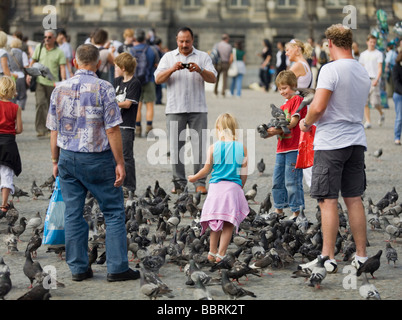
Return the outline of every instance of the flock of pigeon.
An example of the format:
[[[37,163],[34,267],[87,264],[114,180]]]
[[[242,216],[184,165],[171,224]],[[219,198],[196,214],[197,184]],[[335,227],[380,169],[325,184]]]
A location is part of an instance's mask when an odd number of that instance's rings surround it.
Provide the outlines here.
[[[125,193],[126,223],[128,255],[140,270],[140,293],[149,299],[166,298],[173,298],[175,293],[162,278],[159,271],[168,263],[176,265],[184,274],[183,281],[188,288],[193,288],[194,299],[201,300],[215,299],[209,290],[209,286],[220,286],[224,295],[231,299],[246,297],[257,298],[252,288],[240,285],[240,279],[247,276],[260,277],[277,269],[289,269],[289,277],[305,279],[308,286],[318,289],[325,284],[326,272],[324,262],[329,257],[320,257],[322,243],[321,222],[321,213],[317,205],[316,221],[310,221],[302,209],[296,219],[292,220],[271,210],[272,206],[270,193],[260,202],[256,201],[258,187],[255,183],[251,189],[245,192],[246,199],[250,202],[250,213],[240,225],[240,234],[233,234],[232,243],[224,259],[217,263],[207,260],[209,248],[209,230],[201,236],[200,218],[202,210],[202,195],[198,193],[190,193],[187,188],[173,200],[156,180],[154,187],[149,185],[142,196],[134,197],[132,193]],[[7,232],[3,239],[8,249],[7,254],[18,254],[19,237],[25,232],[32,232],[31,238],[24,249],[25,264],[21,268],[30,283],[30,290],[18,299],[34,300],[51,298],[49,286],[43,285],[52,281],[51,275],[45,273],[36,257],[36,251],[41,246],[44,220],[39,213],[27,221],[26,217],[20,217],[17,209],[11,201],[11,207],[5,215],[0,216],[0,224],[7,223]],[[385,255],[388,263],[392,262],[396,266],[397,252],[393,246],[402,234],[402,221],[399,216],[402,211],[402,203],[397,204],[398,194],[394,188],[375,204],[370,198],[365,200],[369,225],[373,231],[382,231],[386,236]],[[89,255],[89,264],[104,264],[106,259],[104,250],[106,225],[101,211],[94,197],[88,193],[83,214],[90,228]],[[339,229],[336,245],[336,258],[345,261],[352,260],[355,250],[355,245],[349,229],[347,214],[339,203],[338,207],[339,221]],[[383,250],[379,250],[377,254],[369,258],[356,272],[356,276],[361,277],[360,295],[366,299],[380,299],[380,294],[366,274],[373,276],[380,267],[380,260]],[[0,298],[4,299],[12,289],[10,269],[0,256]],[[33,182],[30,195],[35,199],[43,195],[42,188],[53,189],[54,179],[50,178],[39,187]],[[301,256],[301,262],[314,259],[319,257],[319,264],[311,270],[291,270]],[[31,196],[17,187],[14,197]],[[258,166],[260,174],[265,170],[262,159]],[[58,247],[56,252],[63,255],[63,247]],[[57,287],[63,287],[63,283],[57,283]]]

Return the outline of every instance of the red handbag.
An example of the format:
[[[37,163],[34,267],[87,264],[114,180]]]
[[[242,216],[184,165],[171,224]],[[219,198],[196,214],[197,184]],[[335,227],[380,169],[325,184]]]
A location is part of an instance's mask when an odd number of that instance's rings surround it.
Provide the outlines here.
[[[314,151],[313,146],[316,127],[315,125],[312,125],[310,131],[306,132],[301,132],[298,150],[298,154],[295,168],[300,169],[305,169],[310,167],[313,166],[314,162]]]

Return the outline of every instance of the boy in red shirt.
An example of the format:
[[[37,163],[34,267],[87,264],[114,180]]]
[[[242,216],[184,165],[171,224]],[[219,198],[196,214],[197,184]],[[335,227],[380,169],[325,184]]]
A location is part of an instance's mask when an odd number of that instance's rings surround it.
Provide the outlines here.
[[[283,209],[289,207],[292,213],[289,219],[296,219],[300,211],[300,207],[304,208],[304,195],[302,179],[303,175],[302,169],[296,169],[295,166],[297,158],[300,134],[299,121],[305,117],[308,108],[303,108],[299,113],[295,113],[303,100],[301,96],[296,95],[297,79],[295,75],[292,71],[287,70],[279,73],[276,79],[276,85],[281,95],[286,98],[286,102],[280,107],[285,113],[288,122],[289,134],[284,134],[282,130],[274,127],[268,128],[268,137],[277,136],[278,138],[276,159],[273,176],[273,183],[272,192],[275,210],[278,213],[283,213]]]

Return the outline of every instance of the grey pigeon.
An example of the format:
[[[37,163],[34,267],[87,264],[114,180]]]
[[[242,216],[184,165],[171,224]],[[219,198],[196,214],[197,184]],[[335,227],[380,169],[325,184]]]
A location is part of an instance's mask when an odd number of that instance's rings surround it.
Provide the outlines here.
[[[39,233],[39,229],[35,229],[35,233],[34,234],[30,239],[27,245],[26,251],[30,252],[34,258],[35,257],[37,256],[37,249],[41,246],[42,242],[42,239]]]
[[[30,75],[35,77],[37,76],[41,76],[47,78],[48,80],[55,81],[55,79],[53,75],[50,71],[49,68],[40,63],[36,62],[29,68],[25,68],[26,72]]]
[[[293,90],[295,90],[297,95],[298,95],[304,98],[303,99],[299,107],[298,108],[295,113],[299,113],[305,106],[309,105],[313,101],[315,93],[315,89],[309,88],[297,88]]]
[[[371,299],[377,300],[381,300],[380,294],[379,293],[377,289],[374,285],[375,284],[370,284],[365,273],[364,275],[363,273],[362,284],[359,289],[359,294],[364,298],[368,300]]]
[[[380,156],[384,153],[383,152],[382,148],[379,149],[375,151],[374,150],[373,156],[377,158],[382,157]]]
[[[271,195],[271,192],[268,192],[268,193],[264,200],[261,202],[260,207],[260,213],[269,213],[269,211],[272,207],[272,204],[270,199]]]
[[[13,234],[7,234],[4,238],[4,242],[6,245],[8,249],[7,253],[15,252],[19,252],[18,251],[17,245],[18,241],[17,237]]]
[[[391,241],[392,239],[395,243],[396,242],[396,238],[400,236],[401,234],[401,230],[397,227],[391,224],[385,216],[382,216],[381,219],[383,220],[385,228],[385,232],[388,234],[389,238],[387,241]]]
[[[197,300],[214,300],[211,295],[210,293],[202,282],[201,279],[201,278],[197,273],[194,278],[194,287],[195,285],[194,292],[194,299]]]
[[[273,104],[271,104],[271,114],[273,117],[274,123],[276,128],[281,128],[284,134],[288,134],[290,133],[290,129],[287,127],[288,123],[287,119],[286,121],[286,116],[283,110],[277,107]]]
[[[2,257],[0,257],[0,298],[5,301],[5,296],[11,291],[12,287],[12,282],[10,276],[10,270],[8,266],[5,263]]]
[[[10,202],[9,204],[9,208],[6,214],[6,219],[8,223],[9,226],[14,226],[15,222],[18,220],[19,216],[19,212],[15,207],[13,202]]]
[[[378,270],[380,266],[380,259],[382,254],[382,250],[379,250],[376,255],[373,256],[369,258],[361,265],[357,271],[356,275],[359,276],[363,273],[370,273],[373,279],[375,278],[374,276],[374,272]]]
[[[19,225],[13,226],[8,226],[8,232],[14,234],[17,238],[18,240],[21,235],[26,229],[27,223],[26,224],[27,219],[25,217],[21,217],[23,218],[20,218],[20,222]]]
[[[15,196],[17,198],[17,202],[21,201],[18,199],[21,197],[29,197],[29,196],[28,192],[26,192],[21,189],[15,185],[14,186],[14,194],[12,196],[13,201]]]
[[[260,162],[257,163],[257,168],[260,175],[262,175],[264,173],[266,166],[264,162],[263,157],[260,161]]]
[[[46,187],[50,190],[52,190],[54,185],[55,179],[54,175],[52,174],[41,186],[40,184],[40,188],[46,188]]]
[[[43,196],[44,195],[40,187],[38,187],[35,180],[32,183],[31,190],[32,196],[33,194],[33,199],[36,200],[39,196]]]
[[[34,234],[34,230],[40,226],[41,226],[42,222],[42,218],[39,211],[38,211],[33,218],[30,219],[27,224],[27,228],[31,228]]]
[[[167,252],[167,247],[163,247],[157,255],[149,255],[145,256],[142,260],[143,265],[146,270],[151,271],[157,274],[159,274],[159,272],[160,268],[164,265],[166,260],[165,259]],[[138,256],[138,251],[137,254]]]
[[[27,288],[31,288],[33,287],[33,283],[38,273],[43,273],[43,269],[38,261],[33,262],[30,252],[26,251],[25,250],[25,255],[26,259],[23,267],[23,271],[25,275],[30,281],[30,286]]]
[[[251,200],[255,202],[256,204],[255,198],[257,194],[257,186],[258,188],[257,184],[253,184],[252,189],[251,189],[245,193],[246,200],[249,201]]]
[[[174,295],[168,285],[164,282],[161,279],[158,275],[151,271],[144,269],[142,264],[140,264],[141,272],[140,272],[144,277],[145,280],[149,283],[157,285],[159,289],[159,295],[163,295],[173,299]]]
[[[50,292],[49,288],[45,288],[43,285],[43,280],[45,276],[46,275],[42,273],[38,273],[36,278],[37,284],[29,291],[17,299],[18,300],[50,300],[51,295]]]
[[[232,299],[237,299],[246,296],[250,296],[256,298],[257,296],[252,292],[241,287],[237,284],[233,282],[231,282],[228,276],[228,271],[226,270],[222,270],[222,284],[221,284],[223,292]]]
[[[201,282],[205,285],[206,285],[213,279],[198,267],[193,259],[190,259],[189,263],[189,267],[186,271],[186,275],[188,276],[188,280],[186,281],[186,285],[194,285],[196,280],[194,279],[199,278]]]
[[[151,300],[155,300],[159,297],[163,296],[162,290],[158,285],[147,280],[144,275],[143,272],[140,272],[140,292]]]
[[[390,243],[387,243],[386,246],[386,256],[388,264],[389,264],[390,261],[393,261],[395,267],[396,262],[398,259],[397,251],[392,247]]]
[[[318,261],[316,265],[312,268],[311,275],[309,279],[309,286],[314,287],[317,289],[319,289],[323,280],[324,280],[327,274],[327,273],[326,269],[324,265],[325,261],[329,259],[329,257],[327,256],[321,257],[319,254],[317,257]]]

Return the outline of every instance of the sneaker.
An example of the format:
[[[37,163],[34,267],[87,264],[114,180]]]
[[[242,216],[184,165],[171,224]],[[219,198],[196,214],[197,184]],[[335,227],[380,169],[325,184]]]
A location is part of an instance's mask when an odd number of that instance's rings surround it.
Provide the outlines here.
[[[115,274],[109,273],[107,275],[107,281],[110,282],[122,281],[133,280],[140,278],[140,272],[137,270],[133,270],[130,268],[125,272]]]
[[[357,271],[364,263],[367,259],[367,257],[362,260],[358,259],[355,256],[351,263],[352,266],[356,268]]]
[[[372,127],[370,123],[368,122],[367,121],[364,125],[365,130],[366,129],[370,129]]]
[[[332,260],[328,260],[324,262],[324,265],[328,273],[336,273],[338,269],[336,261],[333,258]],[[315,259],[305,264],[298,265],[298,270],[304,270],[310,273],[311,273],[313,269],[316,265],[318,262],[318,258]]]
[[[379,126],[382,126],[383,122],[384,124],[385,119],[385,115],[383,115],[385,114],[381,115],[380,120],[378,122]]]

